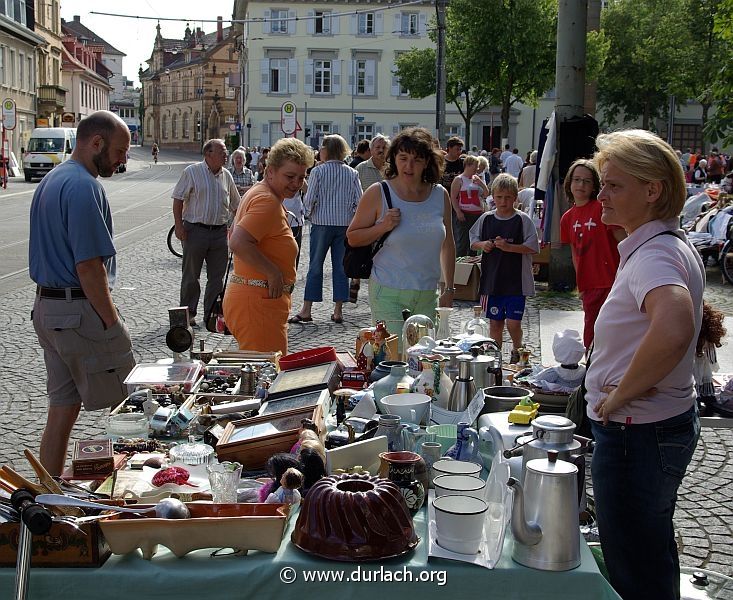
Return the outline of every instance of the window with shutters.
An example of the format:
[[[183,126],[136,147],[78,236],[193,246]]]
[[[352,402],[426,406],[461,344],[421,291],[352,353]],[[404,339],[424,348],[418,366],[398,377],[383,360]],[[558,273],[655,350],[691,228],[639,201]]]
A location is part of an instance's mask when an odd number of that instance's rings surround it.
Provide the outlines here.
[[[460,134],[461,126],[456,124],[446,124],[445,129],[446,127],[446,136],[449,137],[457,136],[460,137],[461,133]]]
[[[367,62],[366,60],[356,60],[356,95],[362,95],[366,94]]]
[[[419,35],[419,13],[415,12],[403,13],[401,15],[401,20],[400,35],[409,35],[414,36]]]
[[[271,32],[277,34],[288,34],[288,20],[287,22],[288,12],[286,9],[273,9],[271,12]]]
[[[270,59],[270,93],[284,94],[288,92],[288,59]]]
[[[189,114],[185,111],[182,116],[182,137],[187,140],[190,136],[189,119]]]
[[[184,100],[188,100],[190,96],[189,87],[190,81],[186,78],[182,83],[182,99]]]
[[[356,126],[356,142],[367,139],[370,140],[374,137],[374,124],[361,123]]]
[[[331,134],[331,122],[314,122],[313,127],[316,133],[321,137]]]
[[[314,33],[317,35],[329,35],[332,33],[331,22],[331,11],[315,11],[314,26]]]
[[[314,94],[332,94],[332,61],[328,60],[314,60]]]
[[[175,113],[172,117],[171,126],[172,132],[172,136],[173,140],[178,138],[178,123],[177,116]]]
[[[373,35],[375,32],[374,28],[375,14],[372,12],[365,13],[358,13],[358,26],[357,33],[360,35]]]
[[[167,125],[168,127],[167,116],[163,114],[161,121],[161,135],[163,139],[167,139],[168,137],[168,130]]]

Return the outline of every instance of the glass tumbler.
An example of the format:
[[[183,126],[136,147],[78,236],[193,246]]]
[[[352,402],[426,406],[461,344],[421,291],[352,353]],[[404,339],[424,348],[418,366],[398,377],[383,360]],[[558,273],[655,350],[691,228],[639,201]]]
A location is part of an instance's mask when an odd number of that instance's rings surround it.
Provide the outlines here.
[[[242,470],[242,465],[238,463],[226,461],[221,463],[213,464],[207,466],[207,470],[213,498],[213,502],[217,504],[224,503],[237,503],[237,490]]]

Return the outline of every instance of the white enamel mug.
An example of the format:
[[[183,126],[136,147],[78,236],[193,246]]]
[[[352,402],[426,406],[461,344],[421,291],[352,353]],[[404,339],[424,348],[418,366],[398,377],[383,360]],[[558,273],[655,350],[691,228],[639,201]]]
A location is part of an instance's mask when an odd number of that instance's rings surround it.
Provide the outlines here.
[[[474,463],[443,458],[443,459],[436,461],[433,465],[434,473],[436,477],[440,475],[468,475],[478,477],[482,469],[481,465]]]
[[[436,497],[448,494],[471,496],[477,498],[484,499],[485,495],[485,481],[478,477],[462,475],[439,475],[433,479]]]
[[[462,495],[443,495],[434,499],[433,504],[435,516],[437,544],[448,550],[463,554],[476,554],[480,548],[484,529],[483,524],[488,505],[484,500],[470,496]]]

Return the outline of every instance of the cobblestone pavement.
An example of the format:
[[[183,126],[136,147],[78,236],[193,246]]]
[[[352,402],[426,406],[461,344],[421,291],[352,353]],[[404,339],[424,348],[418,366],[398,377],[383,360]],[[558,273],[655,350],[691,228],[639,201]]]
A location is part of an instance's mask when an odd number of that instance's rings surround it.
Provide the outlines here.
[[[682,563],[689,566],[709,568],[733,576],[733,430],[705,428],[680,494],[675,522]],[[34,290],[30,282],[27,286],[0,297],[0,349],[5,360],[0,382],[0,462],[13,464],[21,473],[31,474],[22,453],[25,446],[37,453],[46,410],[43,358],[29,319]],[[135,247],[123,250],[118,257],[118,282],[114,297],[130,329],[137,361],[148,362],[166,356],[167,308],[177,305],[181,261],[169,253],[166,246],[167,226],[162,225],[158,232]],[[370,323],[365,285],[357,304],[344,306],[344,324],[336,324],[331,321],[332,301],[314,304],[313,323],[290,326],[290,352],[316,346],[333,345],[340,351],[351,350],[359,328]],[[579,310],[580,303],[576,295],[543,292],[528,302],[524,325],[526,343],[539,348],[540,309]],[[730,286],[721,285],[719,272],[711,269],[706,297],[729,316],[733,315],[733,297]],[[93,437],[103,432],[106,424],[106,412],[82,413],[73,434],[76,439]],[[293,295],[292,315],[300,308],[308,259],[308,242],[306,234],[296,290]],[[217,334],[209,334],[199,329],[197,334],[205,336],[207,347],[235,348],[233,340]],[[471,314],[471,303],[459,303],[452,323],[455,332]],[[327,261],[325,281],[330,281],[330,266]],[[332,290],[328,284],[323,297],[328,299]]]

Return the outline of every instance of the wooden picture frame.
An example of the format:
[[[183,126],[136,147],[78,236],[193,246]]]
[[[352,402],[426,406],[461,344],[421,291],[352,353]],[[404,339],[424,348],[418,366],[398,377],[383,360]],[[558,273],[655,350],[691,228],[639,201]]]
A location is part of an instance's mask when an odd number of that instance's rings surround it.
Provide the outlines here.
[[[298,440],[302,419],[312,419],[318,428],[321,436],[325,431],[323,407],[320,401],[315,407],[297,409],[269,415],[261,415],[228,423],[216,447],[217,456],[220,460],[233,460],[241,463],[246,471],[257,471],[264,470],[267,460],[274,454],[281,452],[288,452]]]

